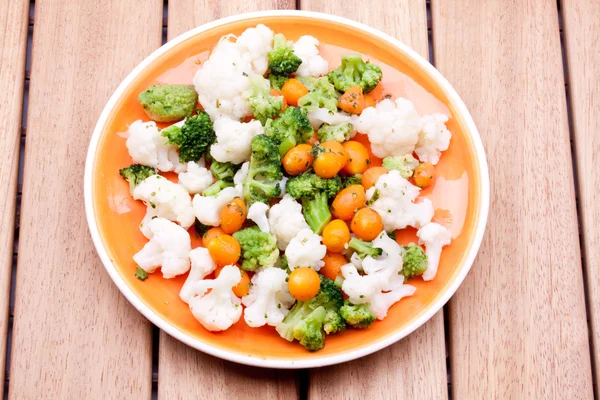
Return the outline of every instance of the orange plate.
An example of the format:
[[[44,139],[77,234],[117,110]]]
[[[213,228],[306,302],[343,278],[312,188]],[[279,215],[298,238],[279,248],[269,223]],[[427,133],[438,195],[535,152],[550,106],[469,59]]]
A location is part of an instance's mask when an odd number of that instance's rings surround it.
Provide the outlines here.
[[[230,360],[262,366],[276,366],[286,368],[326,365],[357,357],[376,350],[398,339],[399,332],[409,333],[425,321],[423,316],[439,309],[456,288],[469,268],[480,241],[487,212],[487,171],[480,147],[479,137],[460,101],[431,71],[424,70],[412,56],[383,39],[384,35],[372,30],[368,32],[358,24],[345,25],[347,20],[298,13],[251,14],[246,17],[213,23],[211,28],[175,40],[176,44],[159,54],[146,66],[133,72],[107,106],[96,129],[88,157],[86,181],[91,197],[88,215],[95,242],[109,272],[121,289],[141,312],[169,333],[195,347]],[[162,278],[159,270],[143,282],[135,278],[136,265],[131,258],[147,241],[138,229],[146,208],[131,198],[128,185],[118,174],[118,170],[132,163],[121,135],[134,120],[149,120],[137,101],[137,94],[154,83],[191,83],[195,71],[221,36],[230,33],[238,34],[257,23],[262,23],[294,40],[304,34],[314,35],[321,41],[321,53],[329,60],[331,69],[339,65],[339,55],[351,51],[360,53],[383,68],[384,80],[374,93],[379,99],[386,95],[407,98],[414,102],[420,114],[445,113],[451,118],[447,125],[453,135],[449,149],[445,152],[436,168],[437,178],[434,186],[423,191],[423,195],[431,199],[435,208],[449,210],[452,218],[453,243],[444,249],[436,279],[430,282],[414,279],[410,283],[417,287],[416,294],[399,302],[391,308],[387,318],[366,330],[348,330],[343,334],[327,337],[325,349],[311,354],[301,346],[281,339],[273,327],[249,328],[242,319],[226,332],[209,333],[193,317],[187,305],[179,299],[178,294],[186,276],[168,280]],[[399,237],[403,240],[415,235],[407,232]],[[193,238],[193,247],[201,244]],[[364,135],[358,139],[368,144]]]

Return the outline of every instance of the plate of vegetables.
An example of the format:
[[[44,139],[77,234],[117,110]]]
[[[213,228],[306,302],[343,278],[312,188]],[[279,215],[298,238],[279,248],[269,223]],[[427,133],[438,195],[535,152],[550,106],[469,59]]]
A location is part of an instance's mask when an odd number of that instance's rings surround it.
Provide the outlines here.
[[[108,273],[128,300],[147,318],[170,335],[199,350],[232,361],[261,367],[298,368],[325,366],[361,357],[394,343],[417,329],[445,304],[464,279],[473,262],[483,236],[489,204],[489,181],[485,156],[476,126],[459,96],[437,70],[408,47],[375,29],[340,17],[300,11],[273,11],[246,14],[215,21],[183,34],[154,52],[129,74],[109,100],[97,124],[90,143],[85,172],[85,204],[91,235]]]

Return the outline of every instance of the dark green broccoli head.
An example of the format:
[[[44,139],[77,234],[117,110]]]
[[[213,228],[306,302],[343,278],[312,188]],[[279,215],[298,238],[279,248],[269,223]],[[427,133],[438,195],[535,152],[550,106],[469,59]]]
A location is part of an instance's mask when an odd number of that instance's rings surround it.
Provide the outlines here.
[[[404,246],[403,264],[403,268],[400,272],[404,275],[406,280],[410,279],[416,276],[423,274],[428,267],[427,262],[427,257],[425,253],[422,248],[418,245],[414,243],[410,243],[408,246]]]
[[[343,188],[341,178],[338,176],[328,179],[319,177],[313,171],[308,171],[290,178],[286,184],[286,192],[296,199],[300,198],[313,197],[320,193],[324,193],[327,198],[332,198]]]
[[[274,36],[273,41],[273,50],[268,53],[269,61],[269,69],[273,74],[280,75],[288,75],[288,76],[296,71],[302,62],[301,58],[295,55],[292,42],[287,40],[283,34],[279,33]]]
[[[341,66],[328,73],[328,78],[338,91],[344,92],[354,86],[360,86],[364,93],[368,93],[374,89],[382,78],[382,72],[380,66],[363,61],[360,54],[349,54],[342,57]]]
[[[343,296],[341,291],[333,281],[320,275],[321,281],[321,285],[318,293],[313,299],[306,301],[298,301],[283,320],[276,328],[277,332],[284,338],[289,341],[297,340],[305,347],[309,350],[314,351],[321,349],[324,345],[325,331],[325,326],[327,323],[327,329],[332,333],[343,330],[341,326],[342,321],[335,316],[343,304]]]
[[[355,305],[346,300],[344,304],[340,310],[340,314],[347,324],[355,328],[360,329],[365,329],[371,326],[371,324],[376,320],[375,316],[371,312],[369,308],[369,304],[367,303]]]
[[[198,161],[202,156],[216,140],[216,136],[213,128],[213,124],[208,114],[202,110],[198,110],[198,114],[186,119],[184,125],[180,128],[177,126],[173,125],[163,130],[162,135],[168,138],[168,143],[177,145],[179,149],[179,157],[181,162],[185,163],[191,161]]]
[[[335,88],[329,81],[327,77],[313,78],[315,77],[309,77],[307,78],[299,78],[299,80],[309,88],[309,92],[298,100],[298,106],[305,108],[310,112],[320,108],[324,108],[328,109],[332,112],[337,112],[338,94],[335,89]]]
[[[262,202],[268,204],[271,199],[281,194],[281,189],[279,182],[283,176],[280,158],[276,143],[271,139],[264,135],[257,135],[252,139],[251,148],[252,154],[247,176],[243,183],[243,191],[244,197],[248,206],[256,202]]]
[[[314,133],[312,126],[308,118],[306,110],[298,107],[287,107],[285,111],[275,120],[270,119],[266,121],[265,130],[265,135],[273,140],[279,147],[279,153],[282,158],[292,147],[298,144],[308,142]]]
[[[191,115],[197,103],[198,96],[193,85],[170,84],[168,85],[155,85],[148,88],[139,94],[138,99],[147,115],[153,120],[160,122],[168,122],[177,121]]]
[[[372,242],[367,242],[357,238],[353,237],[348,243],[348,247],[353,250],[358,254],[361,259],[365,258],[366,256],[377,257],[382,255],[382,249],[374,247]]]
[[[358,174],[354,175],[346,176],[342,177],[342,184],[343,188],[354,185],[362,185],[362,174]]]
[[[233,236],[239,243],[241,248],[241,269],[248,271],[254,271],[262,267],[269,267],[275,264],[279,256],[279,250],[277,246],[277,242],[275,236],[267,232],[262,232],[258,227],[254,227],[246,228],[234,233]]]
[[[268,119],[276,117],[281,111],[284,105],[283,96],[274,96],[270,94],[269,83],[266,79],[259,75],[252,75],[250,79],[252,91],[252,95],[249,97],[248,102],[255,118],[260,121],[263,126]]]
[[[119,173],[123,178],[129,182],[131,195],[133,194],[133,190],[144,180],[149,176],[157,174],[156,170],[150,167],[139,164],[132,164],[131,166],[124,168],[120,169]]]
[[[278,75],[271,73],[270,73],[268,77],[269,79],[270,85],[272,89],[276,89],[281,91],[282,88],[285,83],[289,78],[289,76],[287,75]]]
[[[200,237],[204,235],[210,228],[213,228],[211,226],[203,224],[197,219],[195,219],[194,226],[196,232]]]
[[[346,122],[335,125],[323,124],[318,128],[317,134],[320,142],[335,141],[342,143],[348,140],[353,130],[353,124]]]
[[[210,167],[210,171],[215,179],[225,181],[232,182],[235,174],[240,166],[228,162],[222,163],[217,161],[213,161]]]
[[[344,332],[346,328],[346,324],[339,312],[339,310],[329,310],[326,315],[325,320],[324,318],[323,328],[327,335]]]

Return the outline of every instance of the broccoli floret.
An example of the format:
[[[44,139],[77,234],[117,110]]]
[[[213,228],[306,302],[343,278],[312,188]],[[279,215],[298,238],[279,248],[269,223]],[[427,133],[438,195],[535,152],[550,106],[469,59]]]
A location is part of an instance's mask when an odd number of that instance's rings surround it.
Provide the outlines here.
[[[201,237],[212,227],[208,225],[206,225],[202,223],[197,219],[195,219],[194,226],[196,233]]]
[[[279,182],[283,176],[279,153],[275,141],[264,135],[257,135],[252,139],[251,146],[252,153],[247,176],[243,183],[243,194],[248,206],[256,202],[262,202],[268,204],[271,199],[281,194],[281,189]]]
[[[358,174],[354,175],[342,177],[342,184],[343,188],[345,188],[352,185],[362,185],[362,176],[361,174]]]
[[[269,78],[271,88],[274,89],[281,90],[286,81],[289,79],[289,75],[278,75],[271,73],[268,78]]]
[[[240,166],[228,162],[222,163],[217,161],[213,161],[210,167],[210,171],[215,179],[229,182],[233,182],[234,176]]]
[[[334,197],[342,188],[341,178],[339,176],[329,179],[321,178],[312,172],[308,171],[304,173],[289,179],[286,184],[286,192],[295,199],[301,199],[304,217],[309,226],[315,233],[320,234],[325,226],[331,219],[331,213],[329,209],[328,200]]]
[[[180,120],[187,116],[191,115],[198,100],[198,96],[193,85],[170,84],[168,85],[156,85],[148,88],[138,96],[138,100],[146,113],[151,119],[160,122],[170,122]]]
[[[279,251],[276,238],[271,234],[267,232],[262,232],[258,227],[255,226],[235,232],[233,236],[239,243],[242,251],[241,258],[241,269],[248,271],[254,271],[259,268],[273,266],[279,257]]]
[[[148,273],[143,269],[139,266],[138,265],[135,273],[135,277],[142,281],[146,280],[148,277]]]
[[[205,189],[202,193],[203,196],[215,196],[224,189],[228,187],[232,187],[233,186],[233,182],[223,180],[219,180],[215,182],[212,185]]]
[[[365,329],[371,326],[371,324],[376,320],[375,316],[371,312],[369,308],[369,304],[367,303],[355,305],[346,300],[343,305],[340,309],[340,314],[347,324],[355,328],[360,329]]]
[[[280,258],[280,262],[278,266],[280,268],[284,270],[289,274],[290,273],[289,268],[289,264],[287,258],[285,254],[282,254]]]
[[[412,176],[415,168],[419,165],[419,161],[414,158],[411,153],[406,155],[394,157],[393,156],[385,157],[382,162],[383,167],[389,170],[397,170],[403,178],[407,179]]]
[[[358,254],[361,259],[363,259],[367,256],[376,257],[382,255],[382,249],[374,247],[373,246],[372,242],[364,241],[355,237],[354,237],[349,240],[348,247],[353,250]]]
[[[260,121],[263,126],[269,118],[273,118],[279,114],[283,108],[283,96],[274,96],[269,93],[269,82],[260,75],[254,75],[250,76],[250,80],[252,91],[252,95],[249,97],[248,102],[255,118]]]
[[[266,121],[265,130],[265,135],[273,140],[279,148],[279,153],[282,158],[291,148],[300,143],[305,143],[313,136],[314,132],[311,124],[309,120],[305,109],[297,107],[287,107],[285,111],[281,113],[279,118],[275,120],[270,119]]]
[[[139,164],[132,164],[131,166],[124,168],[120,169],[119,173],[123,178],[129,182],[130,187],[130,191],[132,195],[135,188],[139,184],[148,177],[157,173],[156,170],[150,167]]]
[[[346,330],[346,325],[345,321],[340,314],[339,310],[335,310],[331,309],[333,310],[328,310],[323,323],[323,328],[325,332],[329,335],[335,333],[340,333]]]
[[[325,323],[331,333],[338,332],[344,329],[339,325],[343,323],[343,318],[337,318],[334,314],[339,314],[339,310],[343,303],[343,297],[341,291],[332,280],[321,276],[321,283],[319,291],[313,299],[306,301],[298,301],[283,320],[276,328],[281,337],[289,341],[297,340],[306,348],[311,351],[315,351],[323,348],[325,339]]]
[[[317,134],[320,142],[336,141],[341,143],[349,139],[353,129],[353,125],[351,123],[347,122],[335,125],[323,124],[318,128]]]
[[[302,59],[295,54],[293,48],[293,42],[287,40],[283,34],[280,33],[273,36],[273,50],[268,53],[269,61],[269,69],[273,74],[280,75],[289,75],[295,72],[302,62]]]
[[[316,78],[312,77],[308,77],[306,78],[299,78],[300,81],[306,85],[310,92],[298,99],[298,106],[305,108],[309,111],[314,111],[319,108],[324,108],[328,109],[332,112],[337,112],[338,95],[333,85],[329,81],[327,77]]]
[[[168,143],[177,145],[179,149],[179,158],[182,163],[193,161],[197,162],[215,141],[216,137],[215,133],[213,129],[213,124],[208,114],[202,110],[198,110],[197,114],[186,119],[184,125],[180,128],[175,125],[170,126],[162,131],[162,135],[168,138]]]
[[[382,72],[380,66],[363,61],[360,54],[348,54],[342,57],[342,61],[340,67],[328,73],[328,77],[338,91],[343,92],[354,86],[359,85],[362,89],[364,93],[368,93],[374,89],[382,78]]]
[[[404,246],[403,267],[400,273],[404,275],[406,280],[410,279],[416,276],[423,274],[428,267],[427,262],[427,257],[425,253],[422,248],[418,245],[414,243],[410,243],[408,246]]]

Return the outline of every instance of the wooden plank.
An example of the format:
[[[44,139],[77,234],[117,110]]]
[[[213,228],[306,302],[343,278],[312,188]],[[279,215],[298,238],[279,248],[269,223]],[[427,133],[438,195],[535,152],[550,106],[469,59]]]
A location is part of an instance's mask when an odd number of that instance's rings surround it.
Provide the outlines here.
[[[443,316],[440,311],[426,324],[408,337],[398,343],[368,357],[334,367],[320,369],[311,371],[309,382],[309,399],[363,399],[367,398],[386,399],[408,398],[413,399],[447,399],[446,356],[444,338]],[[404,0],[400,1],[387,0],[378,2],[372,2],[366,9],[363,2],[356,0],[333,2],[322,2],[318,0],[302,0],[302,9],[330,13],[354,19],[379,29],[401,40],[413,48],[423,56],[428,58],[428,49],[426,7],[425,1]]]
[[[241,398],[246,399],[289,399],[298,397],[298,375],[295,371],[272,370],[236,365],[213,357],[190,348],[161,331],[159,353],[159,376],[158,393],[159,399],[179,399],[184,398],[217,399]],[[293,9],[295,5],[293,0],[274,0],[255,2],[249,2],[241,0],[216,2],[207,0],[169,0],[168,38],[172,38],[192,28],[219,18],[244,12],[274,9]]]
[[[3,128],[0,132],[0,154],[6,155],[0,159],[0,219],[0,378],[4,379],[5,373],[5,348],[9,316],[9,305],[13,248],[14,224],[19,162],[19,152],[22,108],[27,40],[28,12],[29,8],[27,0],[0,3],[0,30],[4,33],[0,38],[0,119],[3,123]],[[0,400],[4,396],[0,392]]]
[[[589,349],[570,148],[556,0],[532,1],[457,0],[432,2],[436,67],[452,82],[467,104],[481,133],[487,152],[491,178],[491,205],[487,233],[476,264],[450,303],[450,354],[453,397],[457,399],[524,399],[541,398],[572,399],[593,397]]]
[[[11,372],[9,395],[11,399],[130,399],[151,398],[151,326],[120,294],[98,259],[87,229],[82,189],[84,165],[89,139],[97,119],[109,96],[126,74],[161,42],[162,0],[123,2],[119,0],[65,2],[58,0],[37,0],[35,7],[35,24],[25,164]]]
[[[600,3],[581,1],[563,1],[562,6],[570,99],[579,195],[579,208],[581,220],[582,236],[587,282],[589,315],[591,319],[592,343],[592,353],[596,367],[594,376],[596,387],[600,387],[600,327],[600,270],[596,267],[600,266],[600,206],[597,200],[597,195],[600,191],[600,138],[598,133],[600,129],[600,97],[600,83],[598,79],[600,70]]]

